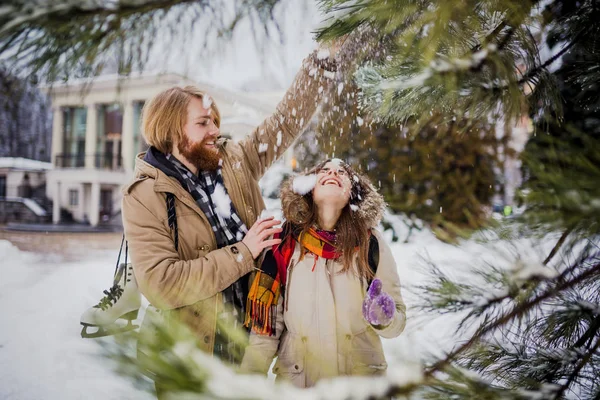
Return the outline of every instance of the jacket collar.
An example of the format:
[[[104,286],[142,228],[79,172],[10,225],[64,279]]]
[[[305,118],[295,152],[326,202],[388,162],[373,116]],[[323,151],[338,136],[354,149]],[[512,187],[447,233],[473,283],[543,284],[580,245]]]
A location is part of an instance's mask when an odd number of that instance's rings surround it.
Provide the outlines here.
[[[136,180],[145,177],[154,179],[154,190],[157,192],[170,192],[176,195],[187,193],[186,186],[179,174],[167,159],[165,154],[152,146],[145,152],[138,154],[135,161],[134,175]],[[221,150],[225,150],[226,139],[221,139],[216,142]],[[227,158],[227,152],[221,151],[221,155],[224,159]]]
[[[152,146],[148,150],[143,157],[143,161],[153,167],[164,173],[168,177],[174,178],[180,183],[183,188],[186,185],[180,175],[173,166],[168,160],[165,154],[159,151],[159,150]]]
[[[124,191],[129,192],[136,182],[145,179],[153,179],[154,183],[153,187],[155,192],[167,192],[172,193],[181,201],[193,209],[205,219],[206,217],[188,191],[178,175],[168,162],[165,155],[156,149],[152,147],[147,152],[138,154],[135,161],[134,178],[134,182],[127,187]],[[241,193],[236,196],[233,195],[234,189],[230,184],[232,180],[236,179],[232,171],[226,167],[229,165],[229,156],[225,148],[227,143],[227,139],[221,139],[216,142],[220,149],[223,160],[223,172],[224,184],[229,193],[231,200],[243,221],[248,225],[251,221],[248,220]]]

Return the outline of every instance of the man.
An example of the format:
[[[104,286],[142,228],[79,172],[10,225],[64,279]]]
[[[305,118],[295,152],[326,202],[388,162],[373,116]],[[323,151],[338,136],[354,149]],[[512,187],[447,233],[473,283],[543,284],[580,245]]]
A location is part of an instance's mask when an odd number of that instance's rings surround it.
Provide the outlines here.
[[[257,183],[268,167],[283,154],[309,121],[328,82],[328,75],[336,65],[328,58],[319,58],[316,51],[305,60],[299,73],[274,113],[240,143],[219,138],[220,116],[217,106],[208,95],[193,87],[171,88],[159,94],[143,108],[143,132],[150,149],[136,159],[135,180],[124,189],[122,211],[126,238],[128,242],[135,276],[141,292],[167,318],[175,318],[188,326],[196,336],[202,349],[232,363],[239,363],[244,352],[229,340],[223,326],[230,328],[242,327],[248,288],[247,276],[255,267],[255,261],[263,249],[279,242],[270,236],[280,231],[277,219],[257,219],[265,206]]]

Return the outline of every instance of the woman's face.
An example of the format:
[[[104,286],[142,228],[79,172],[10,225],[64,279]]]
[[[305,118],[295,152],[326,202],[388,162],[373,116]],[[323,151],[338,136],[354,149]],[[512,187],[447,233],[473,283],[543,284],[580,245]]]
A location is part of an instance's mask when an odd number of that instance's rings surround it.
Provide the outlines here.
[[[351,190],[351,180],[347,172],[339,160],[333,160],[326,163],[321,169],[317,171],[317,180],[313,192],[313,200],[318,205],[331,205],[335,206],[339,209],[343,209],[349,201]]]

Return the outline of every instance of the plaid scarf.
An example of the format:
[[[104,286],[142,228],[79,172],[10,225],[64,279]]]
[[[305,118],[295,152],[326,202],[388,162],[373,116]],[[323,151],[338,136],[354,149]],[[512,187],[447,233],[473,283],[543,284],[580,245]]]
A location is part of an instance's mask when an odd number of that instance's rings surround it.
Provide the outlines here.
[[[282,234],[276,234],[275,238],[285,238],[280,244],[274,246],[266,252],[262,264],[253,281],[250,288],[246,310],[245,324],[255,333],[272,336],[276,334],[276,308],[282,289],[286,286],[287,269],[297,242],[302,245],[301,260],[307,251],[315,255],[315,262],[312,268],[313,272],[318,258],[337,259],[342,255],[335,249],[335,233],[310,228],[306,235],[295,231],[286,222]]]
[[[198,177],[190,171],[178,160],[169,153],[167,158],[179,173],[189,192],[193,197],[201,210],[206,216],[211,226],[217,242],[217,247],[221,248],[241,241],[244,237],[248,230],[238,215],[224,185],[223,180],[221,166],[215,171],[199,171]],[[247,287],[247,277],[243,277],[222,291],[223,305],[223,312],[217,316],[217,328],[213,352],[223,360],[236,364],[240,362],[243,355],[243,349],[238,348],[229,338],[225,331],[230,327],[235,331],[243,326],[245,311]]]

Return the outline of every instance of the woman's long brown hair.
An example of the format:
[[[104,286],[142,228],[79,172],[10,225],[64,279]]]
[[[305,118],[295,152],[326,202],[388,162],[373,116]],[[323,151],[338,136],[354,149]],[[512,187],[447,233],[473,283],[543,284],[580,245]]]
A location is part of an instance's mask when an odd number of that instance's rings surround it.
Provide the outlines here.
[[[370,235],[370,228],[364,218],[357,217],[358,212],[351,209],[351,205],[359,207],[361,202],[365,199],[366,195],[372,188],[365,185],[359,175],[345,162],[339,163],[346,171],[351,183],[351,192],[349,201],[343,209],[335,227],[336,233],[336,249],[342,254],[341,259],[343,266],[341,273],[351,270],[355,251],[358,246],[357,263],[358,273],[360,277],[367,279],[373,279],[373,274],[368,264],[368,255]],[[312,190],[303,196],[308,206],[308,214],[300,221],[294,221],[293,231],[297,233],[308,234],[309,229],[317,224],[318,212],[317,206],[313,201]],[[332,159],[328,159],[320,163],[308,172],[307,175],[318,173]],[[284,205],[284,215],[291,215],[293,204]]]

